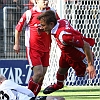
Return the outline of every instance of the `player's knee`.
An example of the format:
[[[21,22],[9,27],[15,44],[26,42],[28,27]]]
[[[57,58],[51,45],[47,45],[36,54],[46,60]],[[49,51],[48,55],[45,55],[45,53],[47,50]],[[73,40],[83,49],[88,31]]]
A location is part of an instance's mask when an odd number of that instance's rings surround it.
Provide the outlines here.
[[[44,74],[42,72],[38,71],[38,72],[34,74],[35,81],[36,79],[38,81],[41,77],[41,80],[44,76]]]

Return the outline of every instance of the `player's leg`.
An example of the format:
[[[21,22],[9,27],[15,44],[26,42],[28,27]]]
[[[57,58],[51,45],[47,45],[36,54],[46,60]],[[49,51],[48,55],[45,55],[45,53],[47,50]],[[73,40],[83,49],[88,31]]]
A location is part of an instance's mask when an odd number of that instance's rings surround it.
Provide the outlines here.
[[[35,94],[36,97],[39,92],[40,92],[41,88],[45,73],[46,73],[47,69],[47,67],[49,64],[49,55],[48,57],[49,53],[46,54],[40,51],[32,50],[30,50],[30,59],[28,57],[28,60],[33,70],[33,74],[34,73],[32,77],[30,79],[28,84],[28,88]],[[47,63],[45,59],[46,59],[46,56],[48,60]],[[31,61],[29,60],[31,59]],[[45,65],[46,67],[44,67]]]
[[[40,55],[37,51],[33,49],[27,48],[27,53],[26,51],[27,58],[31,68],[33,71],[33,75],[29,80],[28,85],[28,89],[30,89],[35,95],[35,97],[38,93],[38,91],[40,91],[42,83],[41,81],[40,83],[40,79],[43,75],[43,67],[41,62]]]
[[[40,91],[41,90],[42,82],[44,77],[43,72],[43,66],[41,65],[37,65],[39,66],[34,66],[33,71],[34,75],[30,78],[28,85],[28,89],[30,89],[35,95],[36,97],[37,95]]]
[[[45,88],[43,92],[45,94],[49,94],[53,92],[62,88],[63,88],[64,84],[64,80],[65,80],[67,76],[67,72],[66,72],[62,74],[58,73],[60,72],[58,70],[56,75],[57,81],[58,82]],[[67,71],[67,68],[63,68],[62,71]],[[59,69],[61,69],[60,67]]]
[[[63,85],[65,78],[66,80],[67,74],[67,72],[70,66],[69,65],[66,61],[66,60],[63,56],[63,54],[62,54],[59,61],[59,66],[60,66],[58,70],[56,75],[57,81],[57,83],[49,86],[44,89],[43,93],[45,94],[49,94],[59,89],[63,88],[64,83]]]

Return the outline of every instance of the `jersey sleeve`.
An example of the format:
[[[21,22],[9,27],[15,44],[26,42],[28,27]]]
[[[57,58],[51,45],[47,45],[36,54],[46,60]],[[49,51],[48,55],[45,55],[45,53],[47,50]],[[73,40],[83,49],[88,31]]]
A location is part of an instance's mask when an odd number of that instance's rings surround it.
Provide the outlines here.
[[[21,32],[25,22],[26,22],[26,13],[24,13],[20,19],[18,23],[19,24],[17,24],[15,29],[19,32]]]
[[[67,45],[71,45],[77,47],[82,48],[84,44],[83,37],[80,35],[67,34],[63,34],[62,36],[62,40],[63,44]]]

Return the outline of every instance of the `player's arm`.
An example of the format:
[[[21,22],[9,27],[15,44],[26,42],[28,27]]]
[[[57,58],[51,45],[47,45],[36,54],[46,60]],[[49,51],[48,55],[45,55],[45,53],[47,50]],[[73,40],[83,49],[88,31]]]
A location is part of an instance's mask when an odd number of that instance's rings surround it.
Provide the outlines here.
[[[63,30],[61,34],[60,32],[59,38],[60,40],[63,44],[64,45],[70,45],[76,47],[83,48],[85,54],[87,59],[88,64],[87,71],[89,74],[90,78],[94,78],[96,74],[95,69],[93,63],[93,55],[91,50],[90,47],[89,43],[83,40],[83,37],[80,35],[74,35],[70,33],[68,33],[64,31]]]
[[[17,54],[20,52],[20,37],[21,31],[23,27],[26,20],[26,13],[24,13],[16,26],[15,31],[15,42],[13,43],[15,43],[13,48]]]
[[[90,47],[89,42],[88,44],[85,40],[84,43],[83,49],[86,56],[86,57],[88,64],[87,71],[89,74],[90,79],[91,78],[95,78],[96,74],[96,73],[93,62],[93,55],[91,50]]]
[[[20,52],[20,41],[19,43],[20,39],[20,32],[17,32],[19,31],[15,29],[15,43],[13,48],[17,54]]]
[[[89,42],[88,44],[85,40],[84,42],[83,49],[87,59],[89,67],[91,64],[93,67],[93,55],[91,50],[90,47]]]

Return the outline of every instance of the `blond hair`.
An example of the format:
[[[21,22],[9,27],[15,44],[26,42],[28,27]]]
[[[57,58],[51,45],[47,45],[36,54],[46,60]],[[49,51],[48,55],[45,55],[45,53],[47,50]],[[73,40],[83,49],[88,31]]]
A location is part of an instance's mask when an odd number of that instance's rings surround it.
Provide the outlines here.
[[[6,79],[6,77],[4,77],[4,76],[0,74],[0,82]]]

